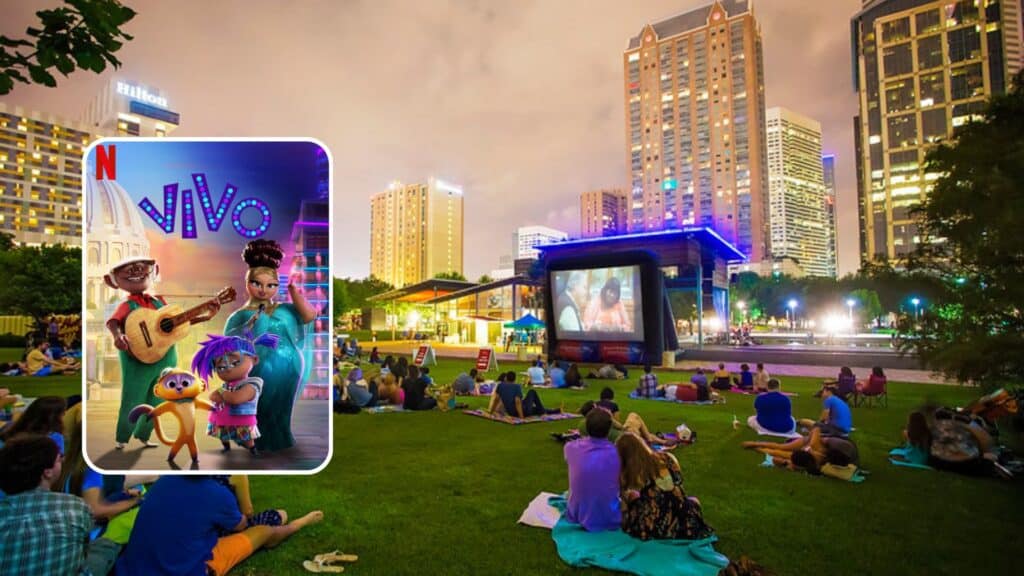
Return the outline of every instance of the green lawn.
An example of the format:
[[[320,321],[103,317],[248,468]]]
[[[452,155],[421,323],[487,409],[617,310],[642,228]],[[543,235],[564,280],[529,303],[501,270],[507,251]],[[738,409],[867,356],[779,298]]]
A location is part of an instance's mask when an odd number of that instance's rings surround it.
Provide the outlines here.
[[[613,385],[622,410],[639,412],[654,430],[669,430],[684,421],[699,434],[696,444],[676,451],[683,468],[687,492],[701,498],[708,522],[718,531],[718,549],[730,557],[746,554],[778,574],[1011,574],[1012,551],[1024,546],[1019,520],[1024,494],[1014,483],[893,467],[884,456],[897,442],[907,413],[925,400],[961,406],[977,395],[974,390],[945,386],[892,383],[889,408],[854,408],[855,438],[871,478],[858,485],[758,466],[762,457],[739,448],[739,442],[757,437],[750,429],[732,429],[733,414],[743,420],[752,412],[753,398],[729,394],[727,405],[699,407],[625,399],[635,380]],[[583,574],[559,561],[548,531],[515,525],[522,510],[539,491],[563,491],[568,481],[560,447],[548,434],[578,425],[580,420],[513,427],[453,412],[334,416],[334,458],[325,470],[314,476],[261,476],[251,479],[256,508],[283,507],[295,516],[319,507],[327,518],[272,551],[259,553],[236,570],[241,575],[302,574],[301,560],[338,548],[361,556],[359,562],[345,570],[347,574]],[[793,402],[798,416],[815,417],[819,412],[815,381],[786,378],[783,389],[801,393]],[[584,391],[540,391],[546,404],[574,409],[586,399],[597,397],[599,387]],[[48,379],[44,384],[11,377],[4,382],[23,394],[47,385],[60,395],[77,391],[77,383]],[[431,368],[435,379],[448,382],[469,362],[441,359],[442,366]],[[503,369],[523,370],[523,365],[502,364]],[[484,399],[468,399],[472,406],[484,405]]]
[[[75,394],[81,394],[82,388],[81,374],[66,376],[29,377],[25,376],[11,377],[0,377],[0,388],[8,388],[14,393],[29,397],[35,397],[53,395],[66,397]],[[0,362],[9,362],[20,361],[22,349],[0,348]]]
[[[669,430],[683,421],[699,433],[697,444],[676,451],[684,470],[687,492],[701,498],[708,520],[720,536],[719,550],[732,557],[746,554],[779,574],[1010,574],[1009,555],[990,551],[1019,549],[1023,544],[1018,513],[1024,503],[1020,487],[1006,482],[897,468],[885,462],[886,451],[897,443],[907,412],[925,400],[960,406],[976,395],[972,390],[955,387],[893,384],[889,408],[855,408],[855,438],[871,478],[861,485],[760,467],[761,456],[741,449],[738,443],[756,436],[751,430],[731,428],[733,414],[742,420],[752,412],[753,398],[729,394],[727,406],[698,407],[625,399],[633,385],[631,380],[613,385],[622,410],[639,412],[653,429]],[[261,477],[252,479],[257,507],[283,506],[295,514],[322,507],[328,519],[271,553],[261,553],[243,566],[242,574],[298,574],[301,559],[338,548],[362,557],[346,574],[578,574],[559,560],[548,531],[515,525],[521,512],[538,491],[564,491],[567,480],[561,449],[548,435],[576,425],[576,420],[514,427],[464,415],[434,411],[429,413],[335,416],[334,456],[328,468],[314,477]],[[789,378],[783,388],[801,393],[794,403],[797,415],[813,417],[820,413],[815,381]],[[575,408],[599,390],[540,392],[546,404]],[[431,371],[438,381],[448,381],[468,363],[445,359]],[[471,399],[470,405],[483,405],[484,399]]]

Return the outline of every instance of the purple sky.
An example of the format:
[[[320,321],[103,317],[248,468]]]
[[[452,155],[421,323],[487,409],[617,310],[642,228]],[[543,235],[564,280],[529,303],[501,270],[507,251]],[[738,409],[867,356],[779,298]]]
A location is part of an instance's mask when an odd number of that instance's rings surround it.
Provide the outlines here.
[[[544,224],[576,233],[578,226],[578,195],[582,190],[626,184],[621,56],[627,42],[644,25],[707,3],[703,0],[659,0],[605,1],[361,0],[284,2],[261,0],[155,2],[123,0],[139,13],[127,29],[136,38],[118,53],[124,67],[99,76],[78,72],[54,89],[18,86],[3,102],[75,118],[113,75],[160,88],[183,119],[176,136],[314,136],[328,145],[335,161],[335,272],[341,276],[365,276],[369,270],[369,197],[395,179],[410,183],[435,175],[465,188],[465,273],[470,279],[497,267],[499,255],[512,252],[511,234],[519,225]],[[860,7],[858,0],[753,0],[764,38],[767,106],[785,106],[822,122],[825,152],[837,154],[840,273],[858,268],[857,227],[852,122],[857,106],[850,79],[849,19]],[[58,2],[5,2],[0,34],[21,36],[36,10]]]

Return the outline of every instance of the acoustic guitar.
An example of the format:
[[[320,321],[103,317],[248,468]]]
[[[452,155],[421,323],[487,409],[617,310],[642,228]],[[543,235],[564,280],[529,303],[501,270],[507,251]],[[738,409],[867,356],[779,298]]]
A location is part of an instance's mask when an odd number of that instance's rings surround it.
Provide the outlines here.
[[[225,304],[235,300],[236,294],[234,288],[229,287],[220,291],[216,297],[186,311],[175,305],[170,305],[157,309],[138,308],[130,313],[125,321],[124,332],[129,344],[129,352],[134,358],[146,364],[154,364],[164,357],[169,349],[188,334],[191,321],[208,312],[213,303]]]

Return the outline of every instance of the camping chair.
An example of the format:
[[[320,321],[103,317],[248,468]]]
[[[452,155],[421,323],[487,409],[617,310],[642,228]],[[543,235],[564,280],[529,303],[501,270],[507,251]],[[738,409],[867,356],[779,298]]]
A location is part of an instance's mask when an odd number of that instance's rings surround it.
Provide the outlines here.
[[[871,406],[875,404],[888,408],[887,380],[883,382],[880,390],[867,390],[863,393],[854,390],[854,407],[864,405]]]

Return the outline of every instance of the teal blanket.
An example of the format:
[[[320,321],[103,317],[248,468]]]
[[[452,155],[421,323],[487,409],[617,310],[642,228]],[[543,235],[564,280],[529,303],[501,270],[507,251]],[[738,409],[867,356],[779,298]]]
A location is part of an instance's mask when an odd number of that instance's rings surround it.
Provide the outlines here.
[[[889,452],[890,458],[890,462],[895,465],[920,469],[935,470],[927,464],[929,457],[927,453],[908,443],[901,447],[893,449]]]
[[[551,531],[559,556],[568,564],[578,567],[596,567],[635,574],[641,576],[716,576],[729,562],[727,558],[714,550],[713,543],[718,539],[714,536],[701,540],[654,540],[644,541],[633,538],[620,530],[593,533],[585,531],[580,525],[567,521],[564,516],[566,501],[564,497],[559,496],[550,498],[549,503],[563,514]]]

